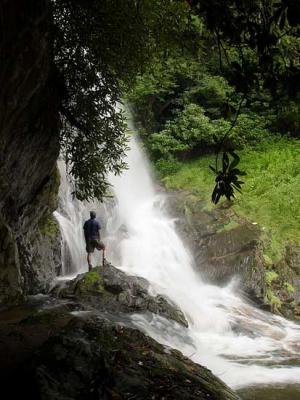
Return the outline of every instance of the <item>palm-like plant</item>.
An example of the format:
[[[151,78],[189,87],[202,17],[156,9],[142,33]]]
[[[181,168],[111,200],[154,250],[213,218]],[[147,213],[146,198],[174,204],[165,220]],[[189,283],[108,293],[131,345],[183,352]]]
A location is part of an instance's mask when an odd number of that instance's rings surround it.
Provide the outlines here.
[[[215,180],[216,184],[212,194],[212,203],[217,204],[222,196],[225,196],[229,201],[234,195],[234,190],[241,192],[241,185],[245,182],[239,180],[239,176],[243,176],[247,173],[236,168],[240,161],[239,157],[233,150],[223,151],[222,164],[222,171],[218,171],[216,164],[216,168],[210,166],[210,169],[217,175]],[[229,154],[232,158],[231,163],[229,158]]]

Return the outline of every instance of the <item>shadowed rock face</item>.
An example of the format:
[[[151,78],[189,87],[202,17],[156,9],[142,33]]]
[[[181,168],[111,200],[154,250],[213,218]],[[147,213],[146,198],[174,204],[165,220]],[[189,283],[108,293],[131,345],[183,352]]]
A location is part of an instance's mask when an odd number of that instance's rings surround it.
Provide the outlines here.
[[[32,400],[100,400],[117,399],[160,400],[187,399],[238,400],[238,396],[207,369],[190,361],[179,352],[163,346],[130,326],[130,320],[109,320],[100,313],[89,313],[82,317],[75,317],[67,310],[73,308],[70,303],[41,311],[21,309],[5,317],[9,319],[9,324],[4,325],[0,322],[0,355],[9,354],[9,360],[2,356],[0,364],[0,379],[2,391],[7,389],[12,399],[26,395]]]
[[[1,2],[1,19],[3,35],[0,46],[1,55],[0,72],[0,241],[0,304],[5,305],[21,300],[24,290],[30,292],[34,283],[45,289],[54,275],[54,265],[43,265],[43,251],[38,252],[44,245],[39,238],[38,225],[42,217],[55,207],[55,190],[52,178],[59,151],[57,97],[52,77],[52,57],[49,42],[49,0],[38,1],[10,0]],[[36,255],[40,260],[37,269],[46,268],[50,271],[42,274],[43,279],[39,279],[39,273],[34,273]]]
[[[74,319],[67,327],[62,335],[57,335],[48,341],[38,356],[33,360],[31,368],[35,371],[35,379],[31,387],[40,395],[31,397],[33,399],[81,400],[86,399],[157,399],[189,399],[234,400],[239,398],[231,390],[208,370],[192,362],[183,356],[180,352],[167,349],[137,330],[118,325],[114,325],[108,321],[91,317],[85,320]]]

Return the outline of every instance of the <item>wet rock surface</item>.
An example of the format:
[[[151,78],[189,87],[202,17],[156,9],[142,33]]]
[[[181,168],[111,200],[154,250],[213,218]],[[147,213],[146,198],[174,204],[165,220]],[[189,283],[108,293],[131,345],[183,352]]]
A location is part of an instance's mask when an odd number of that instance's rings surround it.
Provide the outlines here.
[[[93,271],[85,274],[78,275],[76,279],[60,284],[51,292],[61,298],[69,298],[74,299],[89,308],[95,309],[99,311],[104,311],[130,313],[135,312],[144,312],[149,311],[175,321],[182,325],[187,326],[187,322],[182,312],[168,299],[160,295],[156,296],[150,295],[148,291],[149,287],[148,281],[142,278],[134,276],[129,276],[106,261],[103,266],[95,267]]]
[[[230,389],[207,369],[198,365],[183,357],[181,353],[164,347],[137,330],[108,320],[95,315],[84,317],[73,317],[66,323],[67,319],[65,311],[54,310],[40,313],[38,317],[27,316],[21,323],[28,329],[34,330],[37,336],[41,328],[44,333],[52,326],[54,333],[39,348],[35,355],[26,359],[10,374],[6,374],[2,387],[10,386],[10,397],[28,394],[32,400],[39,399],[43,400],[124,399],[192,399],[233,400],[239,398]],[[43,341],[42,335],[41,333],[38,340]],[[57,332],[59,324],[63,327]],[[19,385],[13,385],[16,380]]]
[[[259,253],[261,244],[260,237],[260,231],[258,227],[249,223],[232,223],[232,213],[230,209],[222,208],[211,210],[204,209],[205,204],[186,193],[176,193],[170,197],[171,205],[171,211],[173,215],[178,217],[177,222],[177,228],[189,244],[195,257],[196,264],[199,269],[204,280],[221,285],[227,284],[234,277],[239,277],[242,289],[258,298],[264,297],[261,289],[264,277],[264,268],[262,262],[259,257]]]
[[[128,276],[107,264],[89,273],[81,275],[64,287],[56,287],[51,296],[34,296],[23,306],[0,312],[0,382],[2,390],[10,393],[10,398],[28,397],[32,400],[42,400],[151,399],[190,399],[235,400],[239,397],[207,369],[190,361],[179,352],[159,344],[135,328],[131,319],[131,313],[147,312],[151,318],[151,312],[185,324],[182,314],[164,299],[152,297],[147,293],[148,283],[143,279]],[[53,296],[60,294],[59,298]]]
[[[203,280],[219,285],[227,285],[233,278],[238,279],[240,292],[245,292],[261,307],[290,318],[299,318],[300,314],[300,249],[289,244],[282,259],[274,264],[266,265],[264,257],[264,244],[261,238],[261,231],[257,224],[244,220],[232,212],[229,202],[212,209],[207,207],[207,204],[191,194],[186,192],[174,192],[169,195],[169,211],[176,219],[176,225],[177,229],[189,246],[195,256],[196,266],[200,272]]]

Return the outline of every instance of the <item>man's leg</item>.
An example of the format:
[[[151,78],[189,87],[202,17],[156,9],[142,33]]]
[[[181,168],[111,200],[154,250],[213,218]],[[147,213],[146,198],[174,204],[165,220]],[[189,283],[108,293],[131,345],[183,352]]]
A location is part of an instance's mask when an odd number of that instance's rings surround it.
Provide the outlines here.
[[[93,253],[87,253],[87,256],[88,268],[90,272],[92,269],[91,258],[91,254]]]
[[[97,250],[101,251],[102,249],[103,253],[102,260],[102,265],[104,265],[105,256],[105,252],[106,248],[103,242],[101,241],[97,241]]]

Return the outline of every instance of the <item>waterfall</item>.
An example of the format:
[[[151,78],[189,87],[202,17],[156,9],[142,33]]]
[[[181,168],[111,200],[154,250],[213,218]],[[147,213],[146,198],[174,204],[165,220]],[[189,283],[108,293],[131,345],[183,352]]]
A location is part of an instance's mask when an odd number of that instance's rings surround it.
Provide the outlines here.
[[[104,240],[108,249],[108,259],[121,269],[129,274],[144,277],[151,283],[151,292],[165,295],[178,305],[185,314],[189,324],[188,329],[158,316],[151,317],[141,314],[132,315],[132,321],[137,327],[158,341],[179,350],[194,361],[206,366],[230,386],[237,387],[255,384],[288,383],[298,383],[300,374],[300,326],[281,317],[257,309],[235,294],[235,286],[234,282],[223,288],[204,283],[193,265],[193,258],[175,230],[175,221],[169,217],[165,211],[165,196],[156,192],[147,159],[136,139],[132,136],[127,159],[129,167],[121,176],[110,176],[116,200],[101,207],[99,215],[105,216]],[[71,200],[68,191],[65,187],[61,194],[60,211],[56,213],[66,243],[71,242],[69,252],[76,270],[82,269],[84,264],[84,247],[82,233],[83,216],[87,218],[90,205]]]

